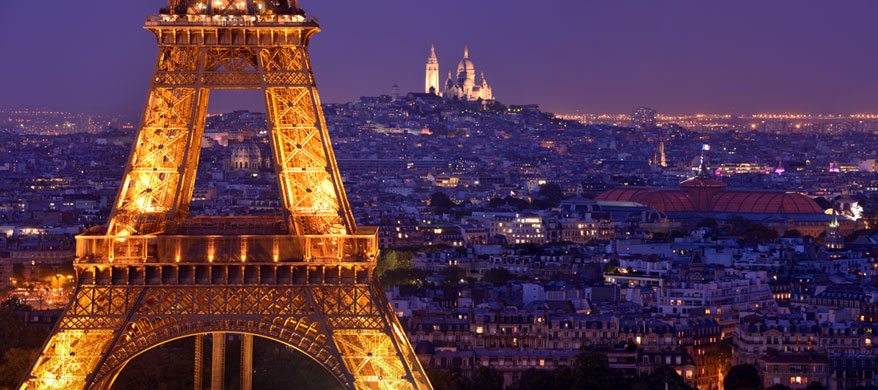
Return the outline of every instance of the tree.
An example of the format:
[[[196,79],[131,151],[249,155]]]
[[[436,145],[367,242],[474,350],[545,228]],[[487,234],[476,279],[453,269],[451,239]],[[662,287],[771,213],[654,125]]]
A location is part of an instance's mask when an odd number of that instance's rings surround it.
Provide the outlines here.
[[[36,348],[9,348],[3,355],[3,361],[0,365],[0,387],[11,389],[16,387],[19,381],[24,377],[32,362],[36,359],[39,350]]]
[[[389,270],[393,270],[397,268],[398,260],[398,256],[396,251],[390,250],[383,250],[378,258],[376,270],[380,276]]]
[[[631,388],[639,387],[648,390],[677,390],[692,390],[692,387],[686,383],[684,379],[677,373],[675,369],[667,365],[661,365],[653,369],[650,374],[637,378],[636,383],[632,384]]]
[[[507,196],[503,199],[507,204],[519,210],[523,210],[528,208],[532,205],[526,200],[517,198],[511,196]]]
[[[514,277],[508,269],[504,268],[494,268],[485,272],[482,276],[481,280],[487,282],[493,283],[499,285],[505,284]]]
[[[423,283],[423,278],[427,276],[424,271],[405,268],[401,268],[399,269],[387,270],[380,276],[380,281],[383,288],[391,288],[395,286],[416,285]]]
[[[37,349],[42,346],[47,336],[47,331],[41,328],[28,326],[21,317],[8,310],[0,310],[0,327],[3,331],[0,334],[0,351],[6,351],[12,348]]]
[[[806,390],[827,390],[827,387],[820,382],[818,381],[814,381],[810,383],[806,386]]]
[[[456,281],[465,278],[465,272],[462,268],[455,266],[449,266],[443,268],[439,271],[439,275],[444,276],[451,281]]]
[[[504,380],[502,374],[498,371],[492,368],[484,366],[480,366],[472,375],[472,390],[504,390]]]
[[[530,368],[522,373],[518,380],[513,384],[512,389],[515,390],[550,390],[555,388],[555,377],[551,371],[545,370],[539,370],[535,368]]]
[[[795,229],[791,229],[786,231],[785,231],[783,235],[784,238],[801,238],[803,234],[799,231]]]
[[[555,369],[553,373],[554,381],[553,386],[550,390],[569,390],[573,387],[574,381],[573,375],[572,371],[570,367],[566,365],[562,365]]]
[[[625,351],[629,353],[635,352],[638,350],[638,346],[634,340],[629,339],[625,347]]]
[[[451,373],[431,367],[427,367],[425,370],[428,377],[434,389],[435,390],[455,390],[458,388],[454,378]]]
[[[506,205],[508,203],[502,198],[493,198],[489,201],[488,206],[492,208],[496,208],[501,207]]]
[[[677,238],[681,238],[685,236],[687,234],[680,230],[674,230],[670,232],[669,232],[667,236],[667,240],[668,242],[672,242]]]
[[[382,250],[377,263],[377,269],[380,275],[389,270],[406,269],[411,269],[411,261],[414,255],[413,252],[393,250]]]
[[[572,370],[574,388],[581,389],[608,390],[611,384],[620,384],[622,378],[616,378],[613,371],[610,369],[608,357],[604,354],[582,349],[578,355],[574,363]]]
[[[729,337],[707,347],[702,359],[702,363],[706,376],[717,378],[729,372],[731,368],[732,354],[733,346]]]
[[[779,235],[777,231],[768,227],[761,223],[757,223],[753,225],[752,237],[762,240],[773,240],[778,239]]]
[[[792,388],[788,386],[781,384],[775,384],[767,388],[767,390],[792,390]]]
[[[563,192],[561,188],[558,184],[553,183],[549,183],[541,186],[538,192],[538,196],[540,196],[546,203],[546,208],[550,208],[557,207],[560,203],[563,198]]]
[[[32,309],[29,305],[25,304],[20,298],[13,296],[0,303],[0,309],[8,311],[28,311]]]
[[[735,215],[727,218],[725,229],[731,234],[739,237],[739,239],[747,241],[752,239],[769,240],[778,239],[778,232],[767,227],[761,223],[755,223],[739,215]]]
[[[458,368],[455,368],[450,371],[453,386],[452,389],[457,390],[464,390],[475,389],[474,385],[473,380],[468,377]]]
[[[757,368],[751,364],[734,365],[724,379],[724,390],[762,390],[762,381]]]
[[[713,218],[704,218],[697,223],[696,227],[699,228],[705,227],[708,228],[715,229],[719,226],[718,225],[717,221]]]
[[[436,192],[431,195],[430,202],[430,206],[438,209],[442,209],[446,210],[455,207],[456,205],[447,195],[441,192]]]

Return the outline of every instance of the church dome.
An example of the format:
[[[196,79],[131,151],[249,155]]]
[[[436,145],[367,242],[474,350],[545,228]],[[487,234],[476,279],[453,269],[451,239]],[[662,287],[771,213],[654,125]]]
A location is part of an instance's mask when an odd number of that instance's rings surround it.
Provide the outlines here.
[[[464,58],[460,62],[458,66],[458,81],[459,85],[469,84],[471,86],[475,84],[475,76],[476,78],[475,68],[473,62],[469,59],[468,52],[468,47],[464,53]]]
[[[246,141],[237,144],[234,148],[232,154],[233,159],[238,158],[261,158],[261,152],[256,144],[250,141]]]
[[[463,58],[460,62],[458,66],[458,73],[464,73],[471,74],[475,75],[475,70],[473,62],[469,59],[467,58]]]
[[[254,143],[250,141],[247,141],[236,144],[231,155],[232,169],[237,170],[254,171],[258,170],[261,165],[262,159],[261,152],[258,146]]]

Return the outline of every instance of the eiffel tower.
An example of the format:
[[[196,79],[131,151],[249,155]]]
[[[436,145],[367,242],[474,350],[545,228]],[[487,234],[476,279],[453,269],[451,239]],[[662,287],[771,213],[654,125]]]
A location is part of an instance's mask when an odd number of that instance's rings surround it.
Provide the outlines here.
[[[213,335],[213,364],[222,364],[225,334],[242,334],[244,348],[252,348],[252,337],[262,337],[294,348],[320,364],[347,389],[433,389],[376,279],[375,268],[378,253],[377,228],[357,226],[350,210],[324,120],[307,50],[311,37],[320,30],[316,20],[306,17],[295,0],[169,0],[168,6],[146,20],[145,28],[156,36],[159,49],[140,126],[108,224],[75,237],[77,285],[74,295],[19,389],[108,389],[129,361],[149,349],[185,337],[196,337],[196,371],[200,370],[204,335]],[[273,217],[189,217],[188,212],[195,180],[209,94],[212,89],[251,89],[263,91],[275,170],[284,207],[283,214]],[[222,389],[222,377],[213,376],[212,390]],[[243,366],[252,365],[252,357],[242,353]],[[195,386],[200,389],[202,376],[196,373]]]

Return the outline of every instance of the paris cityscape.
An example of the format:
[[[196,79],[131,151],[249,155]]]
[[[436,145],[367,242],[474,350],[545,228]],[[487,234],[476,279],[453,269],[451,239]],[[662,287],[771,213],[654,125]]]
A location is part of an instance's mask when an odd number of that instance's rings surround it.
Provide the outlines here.
[[[138,39],[120,52],[142,63],[135,70],[116,65],[65,85],[3,74],[0,116],[0,389],[188,389],[685,390],[878,390],[878,112],[873,79],[860,80],[860,68],[878,61],[862,47],[835,51],[836,58],[786,63],[786,52],[769,55],[778,39],[795,48],[818,32],[789,33],[819,14],[835,29],[830,39],[861,41],[872,6],[864,2],[797,10],[798,21],[767,22],[761,18],[789,11],[770,4],[762,17],[725,5],[676,8],[671,23],[630,28],[656,37],[600,39],[700,47],[706,38],[739,49],[758,40],[719,15],[717,30],[686,18],[713,12],[743,17],[766,43],[760,63],[719,63],[728,94],[693,81],[674,90],[644,81],[636,65],[602,66],[568,53],[569,61],[603,70],[620,93],[599,81],[585,92],[556,57],[542,59],[551,70],[533,70],[533,59],[516,59],[486,30],[514,28],[504,21],[524,11],[501,11],[499,2],[478,3],[460,20],[433,21],[473,32],[442,33],[401,20],[394,39],[374,28],[371,44],[398,48],[371,58],[354,48],[377,11],[399,19],[421,7],[437,12],[438,4],[353,6],[345,12],[310,0],[154,0],[145,5],[103,5],[105,10],[76,10],[110,40]],[[564,8],[646,22],[652,9],[570,4],[559,0],[545,6],[560,23],[573,23]],[[672,77],[706,77],[676,68],[669,58],[647,65]],[[384,73],[340,67],[351,59],[320,46],[345,50]],[[813,88],[780,86],[786,73],[808,74]],[[76,54],[100,63],[115,55],[107,48]],[[6,49],[43,44],[47,36],[31,36],[26,44],[0,39]],[[707,37],[680,38],[683,27],[701,28]],[[9,12],[36,13],[37,5],[9,4]],[[58,74],[93,66],[73,58]],[[523,71],[554,89],[534,88]],[[3,36],[25,22],[9,21],[0,32]],[[119,11],[125,24],[100,16]],[[23,89],[36,82],[45,97]],[[765,91],[740,92],[763,83]],[[343,81],[361,70],[357,83]]]

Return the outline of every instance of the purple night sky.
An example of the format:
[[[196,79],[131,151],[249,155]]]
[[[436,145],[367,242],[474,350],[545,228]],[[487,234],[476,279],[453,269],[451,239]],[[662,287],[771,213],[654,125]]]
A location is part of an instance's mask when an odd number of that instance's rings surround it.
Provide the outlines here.
[[[363,95],[389,94],[391,85],[398,82],[403,92],[423,90],[424,66],[431,42],[436,44],[442,80],[461,58],[466,44],[478,71],[484,71],[497,99],[508,104],[536,103],[553,112],[628,112],[638,105],[649,105],[664,113],[716,112],[729,113],[779,112],[878,112],[878,22],[878,3],[874,0],[818,1],[786,0],[705,1],[701,0],[625,0],[607,1],[561,0],[528,1],[520,0],[300,0],[300,6],[320,20],[323,31],[312,40],[311,55],[323,102],[345,102]],[[147,14],[156,12],[166,2],[158,0],[18,1],[1,1],[0,43],[3,47],[1,107],[37,106],[86,112],[138,114],[142,108],[156,51],[155,39],[141,27]],[[211,113],[239,108],[262,109],[252,97],[243,104],[234,102],[235,94],[229,93],[211,102]]]

